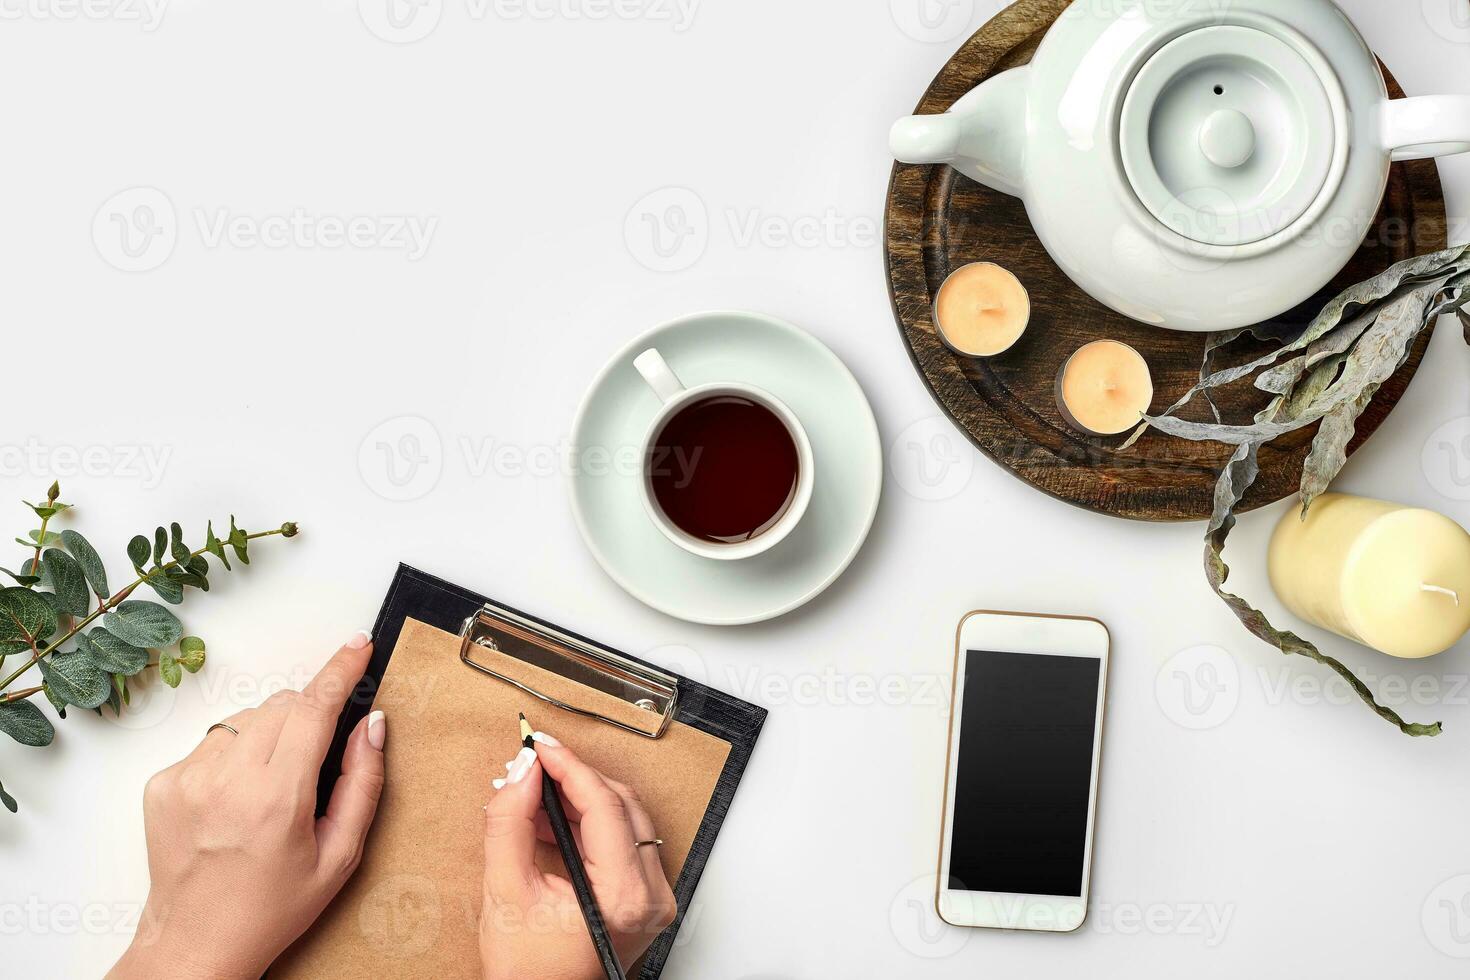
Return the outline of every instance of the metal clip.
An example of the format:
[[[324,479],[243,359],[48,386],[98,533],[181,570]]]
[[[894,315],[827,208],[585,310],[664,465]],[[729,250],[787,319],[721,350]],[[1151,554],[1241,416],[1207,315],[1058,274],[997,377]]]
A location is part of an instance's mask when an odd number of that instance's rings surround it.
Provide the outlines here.
[[[505,682],[553,706],[586,717],[590,717],[644,737],[659,738],[675,715],[678,698],[677,677],[635,662],[618,653],[581,640],[489,603],[466,620],[461,630],[461,660],[473,669]],[[554,674],[569,681],[617,699],[631,709],[624,718],[609,717],[606,713],[570,704],[474,659],[475,649],[488,650]]]

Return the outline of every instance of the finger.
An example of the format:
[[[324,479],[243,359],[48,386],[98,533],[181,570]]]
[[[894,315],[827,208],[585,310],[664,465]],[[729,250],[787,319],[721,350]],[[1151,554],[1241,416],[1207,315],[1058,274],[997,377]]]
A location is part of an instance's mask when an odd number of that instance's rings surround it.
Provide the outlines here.
[[[668,884],[660,858],[658,844],[637,845],[637,841],[657,840],[657,836],[652,819],[635,791],[618,781],[605,777],[609,787],[622,798],[627,809],[635,840],[635,852],[642,862],[646,878],[651,885]]]
[[[541,768],[533,752],[523,748],[518,754],[502,788],[496,790],[487,805],[484,837],[485,859],[484,887],[486,900],[498,906],[528,904],[535,897],[539,872],[535,863],[536,838],[535,819],[541,805]]]
[[[214,728],[207,732],[201,741],[182,761],[186,763],[212,758],[229,746],[231,742],[240,737],[232,732],[223,728]],[[248,727],[248,719],[256,709],[252,708],[239,711],[226,718],[222,723],[242,733]]]
[[[240,735],[226,747],[230,759],[247,762],[265,763],[269,761],[289,712],[299,695],[293,691],[282,690],[274,693],[253,714],[248,725],[240,730]]]
[[[342,708],[366,669],[372,652],[372,640],[363,632],[355,636],[335,654],[307,685],[293,705],[282,727],[271,759],[272,765],[290,766],[302,783],[315,785],[320,767],[330,745],[337,720]]]
[[[385,779],[385,758],[386,720],[383,711],[372,711],[354,729],[345,748],[341,773],[333,789],[326,811],[316,824],[320,870],[333,879],[343,881],[356,869],[361,857],[365,840],[377,810]]]
[[[576,807],[582,815],[579,823],[586,863],[614,874],[629,874],[646,883],[642,860],[635,853],[633,828],[625,802],[608,784],[602,775],[561,744],[554,744],[544,736],[535,743],[538,757],[560,788],[564,799]]]

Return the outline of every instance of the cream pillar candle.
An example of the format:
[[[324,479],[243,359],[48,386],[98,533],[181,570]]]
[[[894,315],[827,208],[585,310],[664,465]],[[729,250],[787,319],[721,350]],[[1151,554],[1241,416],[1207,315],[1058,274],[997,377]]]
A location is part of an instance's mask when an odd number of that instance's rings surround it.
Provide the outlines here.
[[[1154,391],[1149,368],[1144,358],[1128,345],[1113,340],[1098,340],[1080,347],[1064,364],[1057,377],[1056,393],[1059,410],[1068,424],[1088,434],[1104,436],[1117,435],[1136,426],[1152,402]]]
[[[1284,604],[1299,618],[1398,658],[1420,658],[1440,653],[1454,644],[1470,627],[1470,533],[1452,520],[1433,511],[1337,493],[1319,495],[1302,521],[1299,507],[1292,507],[1277,526],[1269,546],[1268,567],[1271,584]]]
[[[1029,295],[1016,276],[1000,266],[987,262],[975,262],[957,268],[944,280],[935,299],[934,318],[940,337],[953,351],[968,356],[994,356],[1012,347],[1024,332],[1031,316]]]

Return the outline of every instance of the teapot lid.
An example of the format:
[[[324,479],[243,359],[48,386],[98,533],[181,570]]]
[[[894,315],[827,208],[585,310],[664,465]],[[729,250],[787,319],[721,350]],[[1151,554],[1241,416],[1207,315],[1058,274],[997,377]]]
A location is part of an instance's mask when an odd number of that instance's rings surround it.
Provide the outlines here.
[[[1136,197],[1155,218],[1176,233],[1201,244],[1235,247],[1260,243],[1313,221],[1334,197],[1346,166],[1348,130],[1345,97],[1334,73],[1315,47],[1286,28],[1280,32],[1244,26],[1212,26],[1190,31],[1163,46],[1139,68],[1124,98],[1119,125],[1119,149],[1125,171]]]

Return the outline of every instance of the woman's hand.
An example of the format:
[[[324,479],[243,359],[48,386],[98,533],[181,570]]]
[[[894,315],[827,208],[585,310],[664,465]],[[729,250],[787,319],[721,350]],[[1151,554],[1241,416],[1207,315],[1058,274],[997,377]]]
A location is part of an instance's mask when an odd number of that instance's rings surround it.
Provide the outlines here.
[[[550,736],[537,732],[535,752],[524,748],[510,764],[506,779],[494,781],[498,791],[486,808],[484,893],[480,924],[480,943],[485,980],[595,980],[604,976],[570,881],[543,873],[535,865],[536,840],[555,842],[542,807],[542,765],[558,783],[599,906],[624,968],[629,967],[674,919],[677,907],[654,845],[635,847],[635,841],[650,841],[657,837],[651,820],[633,790],[600,774]]]
[[[151,887],[137,936],[109,978],[257,980],[273,960],[312,923],[357,867],[383,785],[385,721],[381,712],[373,712],[352,732],[326,815],[315,818],[318,771],[327,752],[339,713],[365,669],[373,646],[365,632],[347,642],[300,694],[279,691],[258,708],[243,711],[225,721],[240,734],[216,727],[184,760],[151,778],[143,794]]]

